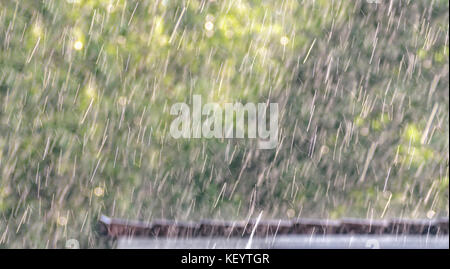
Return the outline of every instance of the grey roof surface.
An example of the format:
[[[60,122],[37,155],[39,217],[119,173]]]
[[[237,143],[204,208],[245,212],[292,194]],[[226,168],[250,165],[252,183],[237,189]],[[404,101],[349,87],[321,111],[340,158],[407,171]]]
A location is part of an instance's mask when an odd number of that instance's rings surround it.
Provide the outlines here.
[[[118,241],[117,248],[122,249],[449,249],[449,236],[432,236],[408,235],[394,236],[396,235],[323,235],[319,236],[299,235],[282,235],[277,237],[235,238],[212,237],[208,238],[144,238],[140,237],[136,238],[121,237]]]

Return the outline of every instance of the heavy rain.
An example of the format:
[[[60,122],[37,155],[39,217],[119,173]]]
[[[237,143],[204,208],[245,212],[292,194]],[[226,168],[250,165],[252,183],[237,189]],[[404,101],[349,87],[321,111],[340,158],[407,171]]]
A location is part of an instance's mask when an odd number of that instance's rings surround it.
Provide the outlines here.
[[[328,219],[356,218],[369,220],[410,219],[432,220],[449,217],[449,2],[444,0],[391,1],[201,0],[172,1],[168,0],[0,0],[0,248],[65,248],[70,241],[82,248],[115,247],[99,234],[98,223],[101,216],[149,222],[156,219],[197,222],[204,219],[222,221]],[[194,95],[200,95],[204,103],[278,104],[277,141],[275,148],[258,148],[261,138],[173,137],[169,127],[176,117],[169,112],[175,103],[184,103],[191,108]]]

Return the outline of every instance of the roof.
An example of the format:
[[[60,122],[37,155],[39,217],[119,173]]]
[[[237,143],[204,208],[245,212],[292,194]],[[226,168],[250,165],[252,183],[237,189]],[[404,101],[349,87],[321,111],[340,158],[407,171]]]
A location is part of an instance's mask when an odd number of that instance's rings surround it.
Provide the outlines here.
[[[331,235],[431,235],[448,235],[449,229],[449,218],[444,218],[427,220],[405,219],[374,220],[366,219],[348,219],[332,220],[310,219],[286,220],[236,221],[203,220],[198,222],[185,222],[173,220],[152,220],[151,222],[133,221],[122,219],[118,219],[101,216],[99,223],[99,229],[101,234],[111,238],[130,237],[169,237],[182,238],[205,237],[245,237],[250,236],[254,230],[254,236],[259,237],[286,235],[318,235],[322,234]]]

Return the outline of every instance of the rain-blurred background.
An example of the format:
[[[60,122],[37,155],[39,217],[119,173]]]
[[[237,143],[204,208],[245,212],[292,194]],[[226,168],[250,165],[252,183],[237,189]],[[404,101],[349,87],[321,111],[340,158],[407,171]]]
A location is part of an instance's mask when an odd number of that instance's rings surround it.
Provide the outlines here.
[[[154,219],[197,220],[203,219],[242,220],[253,218],[262,212],[264,219],[320,218],[331,219],[350,217],[373,219],[449,217],[449,199],[449,91],[449,2],[445,0],[397,1],[334,1],[192,0],[182,1],[160,0],[0,0],[0,248],[62,248],[68,239],[77,239],[82,247],[95,248],[104,246],[96,228],[99,215],[148,221]],[[193,94],[201,94],[204,102],[278,102],[280,111],[278,147],[271,150],[259,150],[255,139],[173,139],[169,133],[171,104],[178,102],[191,103]]]

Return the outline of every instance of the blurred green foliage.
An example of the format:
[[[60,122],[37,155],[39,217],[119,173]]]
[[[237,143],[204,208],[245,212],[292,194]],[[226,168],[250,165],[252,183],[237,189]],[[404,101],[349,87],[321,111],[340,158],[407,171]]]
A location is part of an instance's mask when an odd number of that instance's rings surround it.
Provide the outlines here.
[[[85,247],[102,247],[95,228],[99,215],[148,220],[156,218],[195,219],[243,219],[264,211],[264,218],[341,217],[379,218],[391,217],[418,218],[448,216],[448,137],[449,133],[448,56],[448,1],[391,1],[375,4],[364,1],[274,1],[252,0],[247,1],[93,0],[41,1],[0,0],[0,247],[63,247],[66,239],[75,238]],[[168,132],[171,104],[181,101],[190,103],[193,94],[202,94],[204,102],[276,102],[280,103],[279,146],[274,150],[257,150],[255,141],[208,139],[174,140]]]

